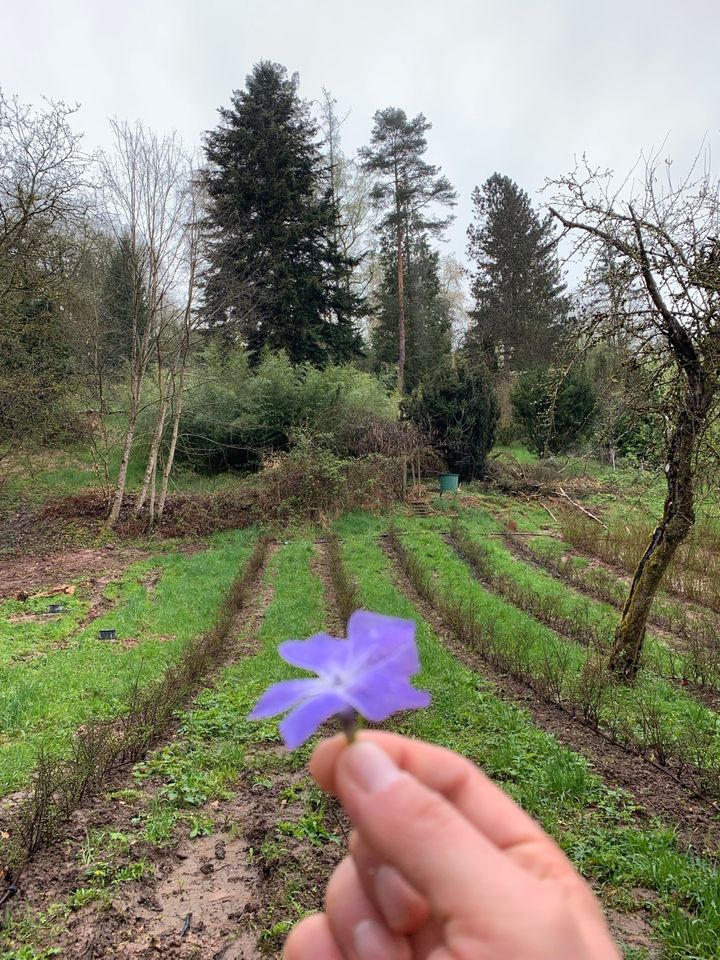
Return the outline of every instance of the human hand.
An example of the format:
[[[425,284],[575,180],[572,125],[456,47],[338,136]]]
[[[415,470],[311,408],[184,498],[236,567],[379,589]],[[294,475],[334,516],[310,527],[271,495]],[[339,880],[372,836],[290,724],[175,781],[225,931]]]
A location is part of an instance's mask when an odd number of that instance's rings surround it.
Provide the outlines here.
[[[469,761],[450,751],[389,733],[364,731],[350,747],[343,735],[322,742],[315,750],[309,767],[320,788],[339,797],[354,827],[349,854],[335,869],[327,888],[325,912],[304,919],[289,935],[284,952],[285,960],[573,960],[618,960],[619,955],[592,890],[541,828]]]

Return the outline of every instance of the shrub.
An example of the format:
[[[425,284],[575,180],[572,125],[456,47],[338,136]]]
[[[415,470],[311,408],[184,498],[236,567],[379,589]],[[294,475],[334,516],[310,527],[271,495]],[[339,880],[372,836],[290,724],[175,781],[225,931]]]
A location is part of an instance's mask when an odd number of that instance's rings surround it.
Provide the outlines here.
[[[597,403],[596,392],[587,374],[580,369],[573,368],[564,377],[558,370],[537,368],[522,375],[511,394],[513,414],[518,427],[531,450],[541,456],[551,453],[558,454],[565,452],[589,434],[595,415]]]
[[[347,510],[376,508],[380,505],[388,505],[400,497],[402,488],[400,464],[396,459],[374,454],[355,459],[340,458],[331,448],[332,436],[318,434],[300,434],[295,437],[293,450],[266,458],[263,469],[256,475],[238,486],[243,489],[245,498],[252,501],[252,515],[259,521],[323,521]]]
[[[485,476],[485,458],[493,444],[498,417],[498,408],[489,373],[482,367],[458,361],[454,366],[441,367],[406,403],[404,409],[407,416],[423,431],[429,435],[444,458],[450,470],[457,473],[465,481]]]
[[[230,468],[257,470],[266,455],[291,450],[297,433],[325,435],[325,445],[341,457],[349,454],[349,439],[373,424],[397,420],[397,403],[378,379],[349,365],[329,366],[321,370],[305,365],[293,365],[284,353],[267,353],[257,367],[252,368],[246,354],[241,348],[222,355],[215,346],[205,356],[202,364],[191,376],[181,427],[178,455],[192,462],[195,467],[215,472]]]

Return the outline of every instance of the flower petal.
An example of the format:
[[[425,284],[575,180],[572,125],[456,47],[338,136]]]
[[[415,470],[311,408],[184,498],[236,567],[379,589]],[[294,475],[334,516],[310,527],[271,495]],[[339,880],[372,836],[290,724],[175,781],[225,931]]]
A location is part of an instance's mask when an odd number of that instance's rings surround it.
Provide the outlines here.
[[[300,705],[281,721],[278,728],[288,749],[294,749],[306,741],[318,728],[325,721],[338,712],[347,709],[348,703],[344,698],[334,692],[328,692],[317,695]]]
[[[347,700],[362,716],[373,722],[381,722],[397,711],[426,707],[431,703],[430,693],[418,690],[411,685],[406,677],[399,675],[394,664],[388,664],[380,668],[366,673],[357,678],[343,693]]]
[[[354,673],[392,662],[395,666],[396,673],[408,677],[414,675],[420,668],[419,658],[415,641],[415,621],[382,615],[358,609],[351,616],[348,622],[348,637],[353,649],[352,664]]]
[[[342,671],[347,663],[350,646],[346,640],[340,640],[323,633],[315,635],[304,641],[291,640],[280,644],[278,650],[281,657],[287,662],[294,666],[324,674],[331,673],[336,670]]]
[[[283,681],[272,685],[260,698],[251,712],[248,716],[249,719],[263,719],[289,710],[301,702],[313,696],[317,692],[318,682],[315,678],[305,678]]]

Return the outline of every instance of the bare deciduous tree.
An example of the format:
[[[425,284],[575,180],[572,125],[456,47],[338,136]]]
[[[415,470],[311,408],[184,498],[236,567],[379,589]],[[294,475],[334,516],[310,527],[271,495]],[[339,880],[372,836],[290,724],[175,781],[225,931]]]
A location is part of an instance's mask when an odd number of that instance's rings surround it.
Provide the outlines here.
[[[141,510],[155,479],[158,455],[164,432],[169,399],[163,365],[164,340],[170,335],[176,318],[178,289],[182,280],[186,241],[190,164],[177,135],[161,138],[139,124],[112,121],[116,149],[102,160],[102,185],[105,213],[110,228],[120,237],[127,236],[133,272],[132,347],[130,362],[130,395],[128,422],[115,492],[108,520],[110,528],[117,523],[124,499],[128,468],[140,414],[143,386],[149,365],[155,355],[158,363],[158,415],[138,504]]]
[[[551,184],[558,188],[552,212],[577,243],[576,251],[588,253],[596,266],[602,258],[615,264],[613,283],[624,286],[619,306],[611,312],[589,313],[587,332],[589,339],[622,333],[633,345],[633,362],[646,370],[648,384],[662,383],[666,407],[661,411],[668,423],[665,470],[667,489],[662,515],[638,565],[616,631],[609,664],[615,673],[631,681],[638,671],[650,607],[664,575],[678,547],[688,535],[694,523],[698,458],[720,394],[720,184],[708,173],[697,175],[694,169],[678,186],[672,180],[668,164],[664,176],[657,156],[644,164],[643,176],[614,190],[610,175],[585,168]],[[607,257],[608,249],[616,253],[611,262]]]
[[[76,109],[61,102],[47,100],[38,108],[23,104],[16,98],[7,98],[0,89],[0,461],[27,439],[44,436],[50,423],[63,420],[64,406],[61,402],[68,390],[57,370],[62,369],[62,318],[69,287],[67,282],[68,264],[73,255],[73,227],[82,220],[86,206],[83,184],[87,161],[81,150],[81,135],[74,133],[69,123]]]

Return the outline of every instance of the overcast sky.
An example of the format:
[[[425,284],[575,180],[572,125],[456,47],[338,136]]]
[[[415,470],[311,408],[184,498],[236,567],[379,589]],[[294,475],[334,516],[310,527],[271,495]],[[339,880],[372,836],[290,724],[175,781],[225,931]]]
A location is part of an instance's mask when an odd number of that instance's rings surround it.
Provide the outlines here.
[[[374,110],[390,105],[403,107],[410,116],[422,111],[431,122],[428,158],[439,164],[458,190],[457,220],[449,232],[448,249],[463,257],[472,188],[497,170],[511,176],[534,197],[546,177],[560,175],[572,166],[574,156],[586,152],[592,163],[626,172],[641,152],[667,141],[667,151],[681,167],[696,151],[704,136],[720,150],[720,0],[379,0],[0,0],[0,86],[32,103],[44,95],[82,104],[76,126],[85,131],[88,147],[109,145],[108,116],[142,120],[161,131],[178,130],[188,145],[199,144],[202,132],[216,124],[216,112],[259,59],[277,60],[300,75],[302,96],[316,100],[325,85],[338,100],[340,112],[352,111],[343,129],[343,147],[350,152],[368,140]]]

